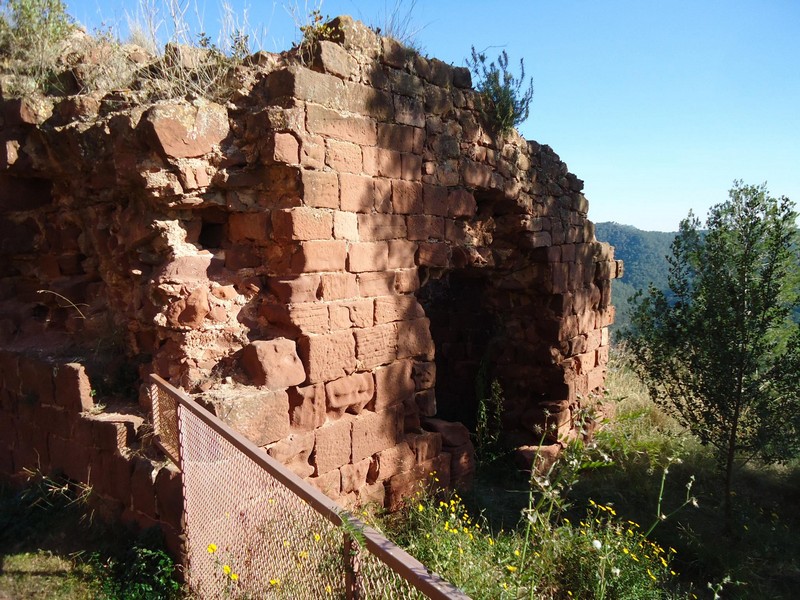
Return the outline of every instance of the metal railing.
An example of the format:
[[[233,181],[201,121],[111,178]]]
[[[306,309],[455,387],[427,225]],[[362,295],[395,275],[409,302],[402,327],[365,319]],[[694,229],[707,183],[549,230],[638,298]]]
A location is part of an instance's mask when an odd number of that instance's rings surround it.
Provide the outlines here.
[[[430,571],[424,565],[338,505],[195,402],[191,398],[156,375],[150,375],[150,394],[153,406],[154,424],[160,445],[182,471],[186,578],[192,590],[202,598],[225,597],[315,599],[320,598],[469,600],[468,596]]]

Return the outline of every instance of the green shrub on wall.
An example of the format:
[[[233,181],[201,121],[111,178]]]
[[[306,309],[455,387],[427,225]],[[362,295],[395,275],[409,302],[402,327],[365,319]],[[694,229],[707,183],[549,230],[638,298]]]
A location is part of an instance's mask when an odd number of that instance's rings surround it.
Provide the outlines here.
[[[476,78],[475,88],[481,95],[481,109],[497,128],[498,133],[504,134],[527,119],[534,91],[532,79],[528,80],[528,88],[523,90],[526,80],[524,60],[520,58],[520,73],[518,78],[508,69],[509,61],[507,53],[504,49],[495,61],[487,62],[486,54],[477,52],[473,45],[471,59],[467,59],[467,66]]]

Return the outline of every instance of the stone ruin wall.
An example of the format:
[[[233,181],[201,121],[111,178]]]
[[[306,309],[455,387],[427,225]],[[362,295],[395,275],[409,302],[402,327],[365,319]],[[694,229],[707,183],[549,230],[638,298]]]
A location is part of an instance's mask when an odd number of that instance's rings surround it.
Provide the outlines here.
[[[0,183],[0,338],[3,392],[0,467],[11,474],[33,461],[29,443],[34,431],[55,466],[80,450],[56,447],[67,439],[84,448],[93,444],[75,433],[93,416],[87,387],[70,406],[59,400],[59,372],[84,373],[81,364],[99,363],[98,381],[135,363],[140,377],[153,371],[199,397],[231,425],[330,496],[348,505],[373,501],[394,507],[435,469],[444,484],[470,478],[473,448],[466,428],[453,420],[475,424],[475,375],[500,381],[505,398],[504,429],[516,447],[539,444],[542,424],[554,425],[560,438],[578,433],[575,418],[582,399],[603,385],[613,313],[609,281],[621,272],[611,247],[596,241],[581,183],[551,149],[516,135],[495,136],[482,117],[468,70],[419,56],[346,17],[333,21],[334,40],[319,43],[308,57],[259,53],[236,71],[239,90],[225,106],[207,101],[145,103],[131,90],[47,100],[4,102]],[[140,420],[119,416],[108,454],[126,456],[125,446],[141,442]],[[53,433],[47,424],[68,411],[71,425]],[[160,519],[151,494],[145,502],[149,518]],[[121,478],[139,468],[128,461]]]

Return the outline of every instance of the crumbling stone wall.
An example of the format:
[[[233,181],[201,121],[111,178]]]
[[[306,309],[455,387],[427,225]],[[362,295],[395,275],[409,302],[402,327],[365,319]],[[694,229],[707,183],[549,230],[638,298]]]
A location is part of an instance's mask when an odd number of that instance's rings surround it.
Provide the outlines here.
[[[141,104],[134,90],[54,100],[4,102],[0,206],[0,343],[14,353],[46,348],[53,354],[90,353],[105,341],[118,339],[142,375],[152,370],[197,395],[228,422],[329,495],[348,503],[375,501],[394,506],[434,469],[443,483],[467,479],[472,471],[472,446],[465,426],[437,418],[437,398],[446,401],[440,412],[470,422],[475,374],[500,381],[505,395],[504,427],[518,446],[538,443],[546,420],[561,437],[575,434],[575,416],[582,400],[603,384],[611,323],[610,282],[622,269],[609,246],[596,241],[581,183],[549,147],[523,140],[518,134],[496,135],[482,113],[467,70],[421,56],[345,17],[332,22],[333,40],[319,42],[309,56],[257,54],[233,74],[241,87],[226,106],[200,100]]]

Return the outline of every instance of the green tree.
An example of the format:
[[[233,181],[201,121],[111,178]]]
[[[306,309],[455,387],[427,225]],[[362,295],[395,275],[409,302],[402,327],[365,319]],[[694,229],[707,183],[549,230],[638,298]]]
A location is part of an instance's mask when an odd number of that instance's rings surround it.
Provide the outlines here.
[[[747,186],[736,180],[727,201],[711,208],[703,232],[698,219],[691,214],[683,222],[671,247],[669,289],[666,293],[653,287],[633,303],[632,320],[635,330],[628,338],[636,359],[636,369],[646,382],[654,399],[672,412],[684,426],[717,451],[719,468],[724,477],[724,502],[727,527],[731,526],[733,478],[738,466],[756,457],[771,463],[795,456],[800,446],[800,386],[796,383],[800,374],[800,325],[792,319],[792,312],[800,303],[800,254],[796,212],[790,199],[770,197],[765,185]]]

